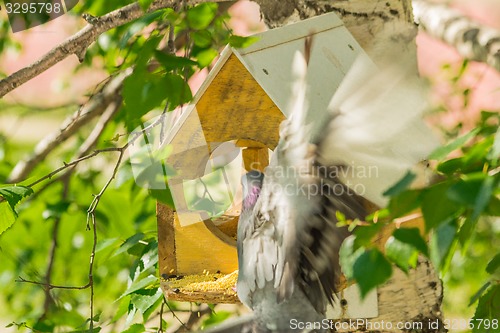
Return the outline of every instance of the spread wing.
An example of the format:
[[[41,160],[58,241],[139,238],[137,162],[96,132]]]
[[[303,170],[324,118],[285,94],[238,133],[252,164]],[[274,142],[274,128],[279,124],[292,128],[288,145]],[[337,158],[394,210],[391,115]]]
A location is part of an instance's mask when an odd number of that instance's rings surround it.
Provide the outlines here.
[[[340,273],[338,253],[341,244],[347,233],[345,229],[337,228],[336,211],[340,211],[350,218],[362,218],[366,213],[356,197],[348,194],[352,192],[339,181],[333,167],[318,164],[316,160],[316,147],[311,142],[311,136],[306,127],[304,121],[307,109],[306,100],[306,80],[307,57],[297,52],[293,65],[294,74],[293,99],[290,104],[292,118],[282,123],[280,131],[280,141],[266,171],[259,197],[252,210],[243,211],[240,218],[238,234],[239,268],[238,295],[243,302],[252,307],[252,296],[255,290],[263,288],[270,281],[279,302],[290,298],[296,288],[301,288],[318,313],[325,313],[327,301],[333,301],[333,293]]]
[[[366,213],[358,194],[380,205],[385,203],[382,193],[403,175],[408,168],[424,158],[437,145],[437,141],[420,118],[425,105],[425,97],[421,90],[417,79],[398,67],[380,71],[370,62],[356,62],[332,100],[326,120],[318,133],[309,133],[305,121],[308,110],[306,98],[306,75],[310,45],[306,44],[305,56],[298,52],[295,56],[293,66],[294,79],[290,105],[290,118],[283,123],[280,129],[280,141],[266,171],[260,194],[254,206],[241,215],[238,238],[241,278],[238,283],[238,293],[243,302],[252,307],[252,294],[258,289],[272,284],[278,302],[289,299],[296,288],[300,288],[318,313],[324,313],[328,302],[332,302],[340,272],[338,252],[342,242],[348,233],[345,229],[337,227],[337,212],[341,212],[349,219],[364,218]],[[362,184],[363,193],[355,193],[354,188]],[[367,174],[368,167],[374,169],[375,174]],[[366,171],[361,176],[357,171]]]
[[[290,118],[281,125],[280,142],[276,150],[269,172],[274,172],[277,183],[286,190],[283,197],[291,211],[288,218],[278,222],[276,227],[287,236],[283,238],[282,254],[284,270],[278,288],[278,299],[288,299],[296,287],[301,288],[318,313],[324,313],[328,302],[332,303],[334,293],[341,274],[339,263],[339,248],[348,234],[346,228],[337,227],[337,212],[344,214],[348,219],[363,218],[367,215],[359,197],[338,179],[338,164],[321,164],[318,158],[318,149],[322,144],[322,140],[313,145],[313,133],[310,133],[305,123],[306,116],[308,109],[306,97],[307,90],[306,77],[309,50],[310,44],[306,43],[305,56],[297,52],[293,62],[294,80],[292,95]]]
[[[349,166],[341,175],[342,182],[349,183],[353,189],[358,188],[363,191],[361,195],[381,207],[387,205],[387,198],[382,195],[390,186],[403,177],[408,170],[414,167],[439,145],[439,141],[422,119],[428,104],[427,92],[424,85],[415,72],[415,65],[403,57],[394,55],[388,52],[388,57],[395,59],[392,65],[378,69],[367,56],[358,58],[344,79],[329,105],[329,118],[322,132],[326,134],[318,138],[321,161],[326,164],[339,164]]]

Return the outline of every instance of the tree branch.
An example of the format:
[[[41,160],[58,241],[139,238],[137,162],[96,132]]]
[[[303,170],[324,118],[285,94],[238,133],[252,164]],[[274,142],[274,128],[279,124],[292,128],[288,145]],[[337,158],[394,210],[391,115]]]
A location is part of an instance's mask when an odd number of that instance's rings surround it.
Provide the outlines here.
[[[89,283],[86,284],[82,286],[71,286],[55,285],[42,282],[33,281],[31,280],[27,280],[19,276],[16,282],[27,283],[42,286],[48,289],[56,289],[77,290],[81,290],[86,289],[89,287]]]
[[[462,13],[447,6],[431,3],[425,0],[413,0],[415,19],[428,34],[443,41],[449,45],[454,47],[462,56],[471,60],[483,62],[494,68],[500,72],[500,31],[483,25],[467,17]]]
[[[46,270],[45,277],[45,282],[48,287],[51,284],[56,254],[59,242],[59,231],[61,219],[61,216],[57,216],[54,221],[52,232],[52,242],[49,254],[49,259]],[[45,291],[45,298],[44,302],[43,313],[40,319],[45,319],[49,312],[50,306],[54,304],[54,300],[51,294],[51,288],[46,287],[44,291]],[[69,191],[70,183],[69,173],[68,176],[62,179],[63,185],[63,189],[61,195],[61,201],[63,202],[67,200]]]
[[[67,57],[73,54],[77,56],[80,62],[83,61],[87,48],[103,33],[109,30],[128,23],[141,17],[145,14],[137,2],[128,5],[97,18],[78,32],[51,50],[39,59],[30,65],[16,72],[4,79],[0,80],[0,98],[16,88],[42,73]],[[147,12],[153,12],[160,9],[174,7],[179,0],[155,0],[150,6]],[[204,2],[220,2],[226,0],[192,0],[187,3],[192,5]]]
[[[342,20],[345,26],[374,62],[384,64],[387,60],[387,51],[405,54],[414,54],[416,30],[413,25],[413,16],[411,8],[411,0],[386,0],[382,2],[370,0],[345,0],[341,1],[321,0],[285,0],[281,1],[271,0],[252,0],[259,4],[261,12],[266,23],[272,28],[278,27],[330,12],[336,13]]]
[[[8,178],[8,183],[14,183],[19,182],[26,178],[31,171],[53,151],[55,147],[59,146],[90,121],[97,116],[103,114],[110,104],[115,101],[120,92],[124,79],[132,73],[131,69],[129,69],[111,79],[102,90],[102,91],[92,97],[89,102],[64,121],[62,126],[58,131],[47,136],[36,146],[31,156],[26,159],[21,161],[16,164]]]

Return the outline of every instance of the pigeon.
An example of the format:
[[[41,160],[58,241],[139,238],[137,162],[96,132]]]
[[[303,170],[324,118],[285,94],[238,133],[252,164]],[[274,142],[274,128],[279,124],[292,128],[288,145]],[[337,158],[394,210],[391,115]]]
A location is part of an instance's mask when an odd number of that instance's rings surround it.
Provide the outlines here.
[[[327,306],[334,303],[341,277],[339,250],[343,240],[350,234],[345,226],[339,226],[339,219],[362,220],[367,216],[366,201],[382,207],[387,200],[382,193],[406,173],[407,169],[419,163],[439,144],[421,118],[426,105],[421,82],[402,67],[378,69],[367,57],[355,62],[333,97],[323,119],[318,119],[320,126],[309,126],[306,121],[308,111],[306,77],[312,42],[307,37],[304,52],[296,51],[292,66],[293,79],[289,113],[290,117],[280,125],[280,140],[264,172],[253,170],[242,176],[243,198],[237,233],[238,269],[237,294],[242,303],[253,311],[250,315],[214,328],[211,332],[330,332],[331,325],[325,314]],[[376,175],[363,175],[348,169],[371,167],[377,171]]]

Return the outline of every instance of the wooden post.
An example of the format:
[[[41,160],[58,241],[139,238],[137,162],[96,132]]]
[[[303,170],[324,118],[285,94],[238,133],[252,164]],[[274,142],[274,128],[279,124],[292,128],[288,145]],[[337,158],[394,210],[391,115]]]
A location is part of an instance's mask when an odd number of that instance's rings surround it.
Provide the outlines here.
[[[246,148],[242,151],[244,166],[245,170],[249,171],[253,170],[257,170],[263,172],[265,168],[269,165],[269,154],[267,148],[256,148],[252,147],[250,148]]]
[[[175,247],[174,213],[174,210],[166,205],[159,202],[157,202],[156,208],[158,231],[158,248],[159,270],[159,275],[165,278],[166,277],[177,274],[176,254]]]

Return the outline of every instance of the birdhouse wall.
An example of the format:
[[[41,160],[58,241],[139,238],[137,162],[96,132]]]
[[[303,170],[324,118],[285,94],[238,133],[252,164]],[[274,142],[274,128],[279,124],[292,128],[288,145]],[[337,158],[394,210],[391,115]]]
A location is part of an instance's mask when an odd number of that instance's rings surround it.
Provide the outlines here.
[[[198,113],[205,138],[207,142],[225,142],[233,140],[252,140],[265,145],[270,149],[274,149],[279,139],[278,126],[285,118],[283,114],[251,74],[234,54],[231,54],[219,72],[195,106]]]

